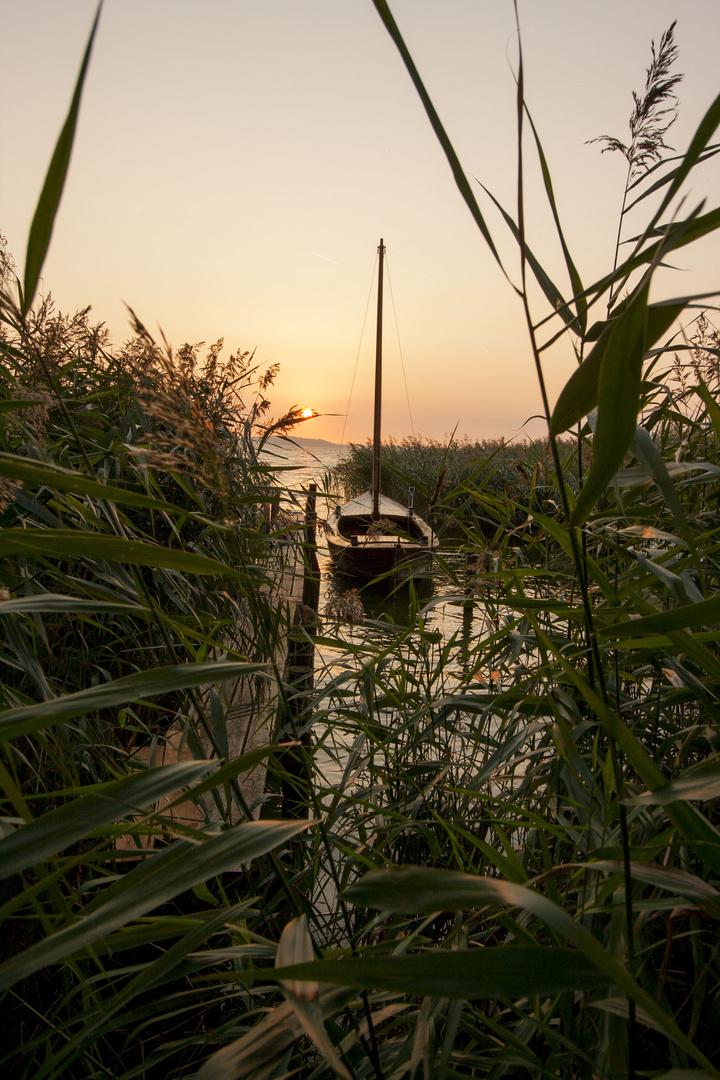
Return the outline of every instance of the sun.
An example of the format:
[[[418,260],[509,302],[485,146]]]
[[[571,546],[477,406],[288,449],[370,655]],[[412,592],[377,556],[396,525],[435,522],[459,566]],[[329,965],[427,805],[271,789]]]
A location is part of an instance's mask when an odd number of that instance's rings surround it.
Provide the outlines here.
[[[304,418],[311,418],[316,415],[315,410],[309,407],[307,407],[301,410],[301,416]]]

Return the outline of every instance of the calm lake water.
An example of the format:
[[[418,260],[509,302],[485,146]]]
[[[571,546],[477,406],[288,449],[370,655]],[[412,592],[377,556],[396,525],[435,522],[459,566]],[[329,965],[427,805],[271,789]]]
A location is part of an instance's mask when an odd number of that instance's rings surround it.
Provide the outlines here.
[[[358,755],[358,733],[351,720],[346,725],[331,701],[337,702],[337,687],[341,687],[352,714],[352,701],[359,705],[368,689],[363,685],[362,650],[371,643],[385,648],[401,630],[401,645],[396,649],[392,663],[402,666],[413,686],[426,685],[428,694],[440,696],[452,693],[463,680],[488,677],[472,671],[474,641],[498,628],[480,600],[465,596],[464,556],[448,547],[440,550],[440,558],[422,575],[394,589],[392,584],[365,584],[334,571],[321,526],[317,532],[321,578],[319,643],[315,651],[315,685],[322,695],[317,699],[318,709],[328,708],[330,721],[314,724],[315,750],[313,757],[318,789],[327,793],[322,799],[326,806],[340,790],[350,797],[356,784],[363,785],[363,769],[356,773],[354,763]],[[332,470],[342,455],[341,446],[318,442],[295,444],[289,441],[273,444],[267,459],[280,473],[289,493],[289,508],[304,510],[309,483],[317,484],[317,514],[320,522],[328,518],[333,503],[346,497],[333,487]],[[335,908],[335,888],[329,878],[319,877],[315,903],[330,914]],[[350,597],[361,606],[358,613],[363,619],[352,624],[335,618],[332,610]],[[447,733],[459,758],[465,753],[463,732]],[[397,719],[379,709],[378,719],[390,726]]]
[[[334,595],[356,588],[368,620],[387,620],[397,625],[407,626],[412,617],[412,609],[418,599],[424,611],[423,622],[426,629],[433,629],[444,642],[458,634],[473,635],[485,629],[486,618],[481,605],[476,603],[469,623],[468,608],[460,603],[457,587],[446,571],[445,566],[462,571],[462,558],[450,548],[441,549],[439,561],[424,575],[415,579],[412,588],[405,585],[396,590],[386,584],[364,585],[334,571],[323,537],[322,528],[318,528],[318,554],[321,570],[321,613]],[[304,509],[309,483],[315,483],[318,491],[317,512],[320,520],[327,519],[334,502],[345,498],[344,493],[333,486],[332,470],[347,448],[320,440],[273,440],[270,449],[264,457],[277,469],[290,494],[290,505],[298,509]]]
[[[320,612],[323,635],[339,642],[335,647],[319,646],[316,651],[316,684],[321,685],[360,667],[351,647],[387,637],[389,628],[415,628],[408,638],[408,659],[420,657],[429,668],[444,650],[442,670],[447,683],[445,690],[450,693],[471,664],[473,640],[492,632],[497,627],[482,603],[475,598],[469,603],[464,593],[464,556],[450,548],[441,548],[438,560],[424,573],[394,589],[391,583],[365,584],[335,571],[325,543],[323,531],[321,526],[317,531],[321,583]],[[346,497],[342,492],[334,489],[331,472],[342,455],[342,448],[336,444],[308,440],[301,443],[279,442],[271,447],[272,464],[283,471],[282,475],[296,509],[304,508],[309,484],[314,482],[318,489],[317,512],[320,523],[328,517],[333,503]],[[343,598],[357,593],[362,620],[351,625],[332,617],[333,607],[342,606]],[[422,650],[418,651],[418,637],[422,637]],[[343,650],[343,642],[350,646],[350,650]]]

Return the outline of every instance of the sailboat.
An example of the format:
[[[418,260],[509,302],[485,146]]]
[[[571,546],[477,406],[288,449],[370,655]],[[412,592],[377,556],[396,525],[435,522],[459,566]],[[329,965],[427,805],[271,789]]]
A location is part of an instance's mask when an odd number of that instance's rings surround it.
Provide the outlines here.
[[[328,520],[327,540],[329,551],[338,569],[358,577],[369,579],[392,573],[402,576],[410,575],[428,561],[438,541],[432,529],[414,510],[414,489],[410,487],[407,507],[381,494],[382,329],[384,244],[381,238],[378,250],[379,261],[378,278],[372,478],[371,489],[346,503],[335,506]]]

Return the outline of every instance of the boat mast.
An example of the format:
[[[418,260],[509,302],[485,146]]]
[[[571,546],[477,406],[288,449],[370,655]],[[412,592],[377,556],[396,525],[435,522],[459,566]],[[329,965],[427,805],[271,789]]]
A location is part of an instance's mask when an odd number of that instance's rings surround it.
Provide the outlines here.
[[[375,383],[374,406],[373,455],[372,478],[372,520],[379,520],[380,476],[381,466],[380,459],[381,437],[382,360],[382,319],[383,297],[383,262],[385,249],[382,237],[378,249],[379,262],[378,279]]]

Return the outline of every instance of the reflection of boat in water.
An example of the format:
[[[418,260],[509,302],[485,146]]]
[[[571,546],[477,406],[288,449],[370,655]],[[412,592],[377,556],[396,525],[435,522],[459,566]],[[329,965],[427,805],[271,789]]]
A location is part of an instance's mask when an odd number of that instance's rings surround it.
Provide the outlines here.
[[[381,238],[378,250],[379,255],[372,480],[372,485],[369,491],[344,504],[336,506],[329,519],[327,540],[330,553],[339,569],[365,579],[392,572],[408,575],[429,559],[432,551],[437,545],[437,538],[424,520],[414,513],[412,487],[407,508],[380,493],[381,458],[382,340],[383,265],[385,248]]]

